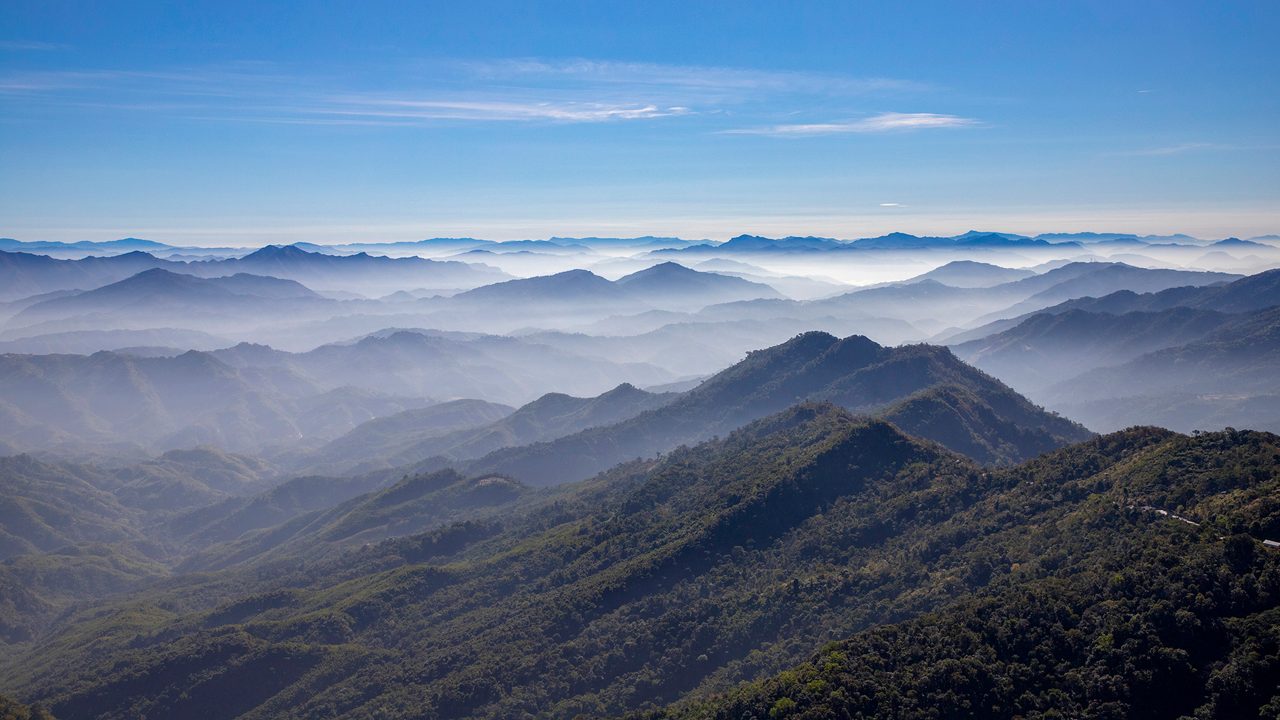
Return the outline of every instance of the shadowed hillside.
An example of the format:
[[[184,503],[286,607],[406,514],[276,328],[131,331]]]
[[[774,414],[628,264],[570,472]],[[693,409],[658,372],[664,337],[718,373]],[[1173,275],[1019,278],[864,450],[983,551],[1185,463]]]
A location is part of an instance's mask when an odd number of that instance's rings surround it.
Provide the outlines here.
[[[865,677],[852,663],[880,659],[910,673],[965,671],[936,690],[896,674],[883,683],[884,692],[966,692],[976,708],[1006,696],[1009,717],[1049,702],[1087,712],[1151,702],[1162,717],[1207,708],[1259,708],[1273,693],[1271,661],[1251,651],[1257,625],[1275,605],[1280,558],[1257,542],[1280,533],[1274,495],[1279,441],[1266,433],[1219,433],[1190,437],[1140,428],[1064,448],[1010,469],[983,469],[935,445],[916,442],[884,422],[859,420],[830,405],[803,405],[754,423],[722,440],[673,452],[657,463],[632,464],[541,501],[527,511],[390,540],[340,557],[317,558],[279,578],[252,572],[190,579],[73,620],[43,645],[49,650],[4,670],[8,683],[67,718],[183,713],[230,678],[247,692],[214,718],[253,712],[286,718],[376,712],[384,716],[508,717],[553,707],[558,715],[608,715],[733,687],[737,681],[774,674],[811,656],[827,641],[853,638],[818,667],[826,684],[796,686],[794,674],[725,700],[724,718],[783,707],[874,701],[836,690]],[[1009,664],[1034,651],[1034,665],[958,665],[944,658],[961,641],[980,656],[984,643],[1015,643],[1000,653]],[[420,492],[405,485],[349,504],[352,515],[372,519]],[[66,654],[86,633],[105,634],[92,654]],[[1229,671],[1254,690],[1228,694],[1216,688]],[[908,649],[888,655],[860,650],[894,646],[909,638]],[[1017,619],[1017,633],[995,635],[1002,618]],[[1197,527],[1146,508],[1166,509],[1202,523]],[[1056,641],[1054,622],[1081,627]],[[679,712],[715,713],[720,706],[695,704]],[[1158,691],[1169,676],[1179,678],[1177,694]],[[53,662],[71,664],[59,675],[43,671]],[[337,533],[348,519],[316,526]],[[1204,601],[1169,603],[1165,593]],[[1115,602],[1096,605],[1095,592]]]
[[[540,486],[579,480],[630,458],[644,457],[723,433],[801,400],[825,400],[860,413],[885,413],[907,431],[945,443],[952,439],[983,462],[1015,461],[1089,436],[1084,428],[1040,410],[1002,384],[957,360],[947,349],[923,345],[886,348],[857,335],[842,340],[824,333],[811,332],[769,349],[757,351],[664,406],[614,425],[590,429],[552,442],[500,450],[466,465],[470,472],[499,472]],[[999,431],[976,424],[964,431],[965,438],[943,428],[949,423],[939,416],[958,413],[965,416],[955,422],[986,422],[1020,427],[1020,434],[1006,438],[1000,450],[969,438],[970,433],[992,437]],[[902,408],[893,408],[916,393],[953,385],[952,397],[964,394],[964,403],[932,402],[926,412],[923,397]]]

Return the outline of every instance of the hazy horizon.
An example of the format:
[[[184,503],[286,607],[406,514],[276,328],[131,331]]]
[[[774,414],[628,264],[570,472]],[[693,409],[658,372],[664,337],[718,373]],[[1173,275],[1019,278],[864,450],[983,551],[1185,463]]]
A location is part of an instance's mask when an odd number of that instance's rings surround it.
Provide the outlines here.
[[[1042,235],[1072,234],[1129,235],[1140,237],[1168,237],[1182,235],[1205,241],[1228,239],[1274,238],[1280,235],[1280,226],[1271,231],[1251,233],[1191,232],[1182,227],[1156,232],[1118,229],[1107,225],[1082,225],[1078,228],[1036,227],[1020,230],[1015,227],[997,226],[989,223],[963,227],[951,225],[938,230],[924,230],[893,225],[877,226],[867,231],[841,235],[812,232],[721,232],[697,235],[653,231],[617,233],[593,232],[552,232],[540,235],[516,235],[504,236],[462,232],[445,234],[408,234],[404,236],[371,238],[360,235],[347,238],[316,239],[316,234],[294,237],[269,238],[245,243],[237,242],[225,235],[182,232],[173,232],[163,235],[141,232],[70,234],[64,236],[20,237],[15,234],[0,232],[0,237],[27,243],[52,242],[72,243],[79,242],[103,243],[127,239],[151,241],[175,247],[221,247],[249,249],[307,243],[324,246],[373,245],[416,242],[439,239],[467,239],[502,243],[535,240],[598,238],[634,239],[650,237],[678,239],[693,242],[721,243],[743,235],[779,239],[787,237],[816,237],[845,241],[850,241],[899,233],[921,237],[954,237],[969,232],[1014,234],[1032,238]],[[193,235],[208,240],[203,242],[192,239]]]

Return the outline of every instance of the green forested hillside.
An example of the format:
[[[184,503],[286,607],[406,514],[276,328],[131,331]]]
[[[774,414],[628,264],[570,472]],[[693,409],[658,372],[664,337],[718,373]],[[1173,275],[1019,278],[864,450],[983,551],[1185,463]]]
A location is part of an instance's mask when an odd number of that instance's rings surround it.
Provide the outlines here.
[[[276,526],[243,533],[234,540],[197,551],[178,566],[181,571],[208,570],[266,558],[301,558],[329,554],[339,546],[374,542],[388,538],[409,535],[506,507],[526,496],[528,489],[515,481],[497,476],[467,479],[450,470],[408,476],[384,489],[362,495],[322,510],[299,514]]]
[[[63,464],[46,463],[26,455],[0,458],[0,560],[80,542],[115,542],[140,539],[141,535],[134,526],[138,511],[125,507],[104,487],[111,482],[105,474],[93,468]]]
[[[1280,550],[1263,547],[1258,538],[1280,536],[1280,508],[1276,437],[1259,433],[1236,432],[1172,438],[1141,450],[1108,471],[1050,488],[1048,494],[1082,499],[1056,521],[1034,523],[1046,489],[1025,485],[1000,498],[1001,512],[1019,527],[1016,544],[1005,531],[971,543],[975,563],[966,579],[987,578],[987,586],[973,596],[908,621],[872,628],[826,646],[807,663],[708,700],[701,699],[643,716],[647,718],[1025,718],[1272,718],[1280,715]],[[1156,511],[1165,507],[1204,521],[1198,526]],[[1108,443],[1137,435],[1131,432],[1103,438]]]
[[[1067,412],[1105,429],[1121,427],[1139,418],[1183,431],[1228,426],[1242,426],[1272,431],[1280,430],[1280,338],[1280,306],[1265,310],[1232,316],[1231,320],[1197,341],[1145,354],[1122,364],[1085,373],[1046,389],[1042,397]]]
[[[583,479],[625,460],[646,456],[729,432],[749,422],[804,400],[827,401],[860,413],[879,414],[889,418],[907,432],[939,442],[982,462],[1016,462],[1091,435],[1082,426],[1038,408],[1003,384],[960,361],[945,348],[923,345],[886,348],[860,335],[840,339],[826,333],[810,331],[774,347],[750,353],[747,358],[660,407],[616,424],[592,428],[552,441],[499,450],[464,466],[472,473],[503,473],[534,485],[552,485]],[[946,387],[947,401],[933,391]],[[968,426],[960,433],[950,428],[959,423]],[[1017,426],[1018,432],[1009,435],[1005,429]]]
[[[321,467],[370,469],[409,465],[436,457],[456,461],[470,460],[499,449],[546,441],[594,427],[613,424],[666,404],[677,396],[673,393],[650,393],[625,383],[596,397],[581,398],[559,393],[549,393],[517,409],[494,414],[493,408],[505,407],[477,401],[459,401],[373,420],[321,448],[308,461]],[[488,417],[473,412],[476,421],[446,428],[434,418],[444,406],[483,407],[490,413]]]
[[[32,708],[0,695],[0,720],[55,720],[45,709],[38,707]]]
[[[433,456],[431,441],[461,433],[468,435],[501,420],[514,410],[510,407],[478,400],[455,400],[373,419],[362,424],[304,457],[300,464],[307,468],[329,473],[342,469],[349,473],[412,463]]]
[[[39,645],[3,664],[0,686],[45,703],[60,717],[456,718],[573,717],[660,711],[695,717],[844,716],[936,716],[938,703],[957,701],[952,717],[1048,715],[1053,708],[1071,716],[1256,716],[1270,697],[1276,682],[1275,612],[1280,598],[1280,557],[1257,539],[1280,536],[1280,438],[1263,433],[1229,432],[1187,436],[1142,427],[1077,444],[1014,467],[995,470],[830,405],[810,404],[770,416],[715,442],[675,450],[659,460],[630,463],[585,483],[538,494],[519,509],[329,554],[295,553],[260,565],[183,578],[75,616]],[[359,501],[365,518],[396,504],[383,493]],[[1176,678],[1178,693],[1157,693],[1165,678]],[[1223,714],[1228,697],[1250,715]],[[1198,527],[1145,508],[1165,510],[1201,523]],[[235,686],[235,703],[210,703]],[[762,684],[734,690],[740,682],[768,677]]]

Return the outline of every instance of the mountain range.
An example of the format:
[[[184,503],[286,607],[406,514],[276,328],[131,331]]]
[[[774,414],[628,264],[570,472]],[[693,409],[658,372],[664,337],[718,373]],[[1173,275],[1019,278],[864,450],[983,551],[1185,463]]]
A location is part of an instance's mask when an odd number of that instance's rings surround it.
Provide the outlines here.
[[[1157,710],[1159,716],[1256,714],[1276,697],[1270,651],[1256,649],[1277,601],[1266,579],[1280,572],[1280,558],[1258,542],[1280,528],[1280,517],[1264,499],[1274,493],[1280,440],[1264,433],[1230,432],[1190,436],[1139,428],[1063,448],[1013,468],[991,469],[830,405],[801,404],[716,440],[653,461],[627,464],[569,491],[545,496],[500,481],[442,473],[418,475],[290,526],[281,553],[253,564],[191,575],[66,616],[37,654],[23,653],[3,665],[5,683],[64,718],[178,715],[216,706],[211,717],[344,715],[502,717],[553,707],[556,714],[606,716],[684,701],[661,714],[683,717],[775,716],[805,708],[907,709],[909,718],[962,696],[999,704],[1004,716],[1063,706],[1084,714]],[[340,553],[312,554],[315,544],[389,530],[429,508],[460,513],[458,521]],[[239,688],[232,701],[211,703],[227,686]],[[522,514],[501,509],[512,502],[530,503]],[[761,675],[774,678],[715,695]]]
[[[1086,429],[1040,410],[999,382],[965,365],[943,348],[927,346],[883,347],[860,335],[841,339],[825,333],[810,331],[775,347],[751,353],[746,359],[716,375],[664,405],[618,423],[589,429],[544,443],[496,451],[465,465],[470,474],[493,473],[508,475],[534,485],[551,485],[581,480],[627,459],[647,456],[724,433],[802,400],[827,400],[860,413],[876,413],[905,425],[907,430],[970,453],[982,462],[1011,462],[1089,436]]]
[[[1280,392],[1274,379],[1280,376],[1280,306],[1259,312],[1230,316],[1209,333],[1187,343],[1146,353],[1130,360],[1080,374],[1046,388],[1042,394],[1044,401],[1104,428],[1124,427],[1140,420],[1186,431],[1209,429],[1223,425],[1235,425],[1280,431]]]
[[[1280,706],[1280,508],[1274,501],[1280,469],[1280,307],[1280,240],[972,231],[952,236],[889,235],[858,239],[741,235],[723,243],[658,237],[293,244],[259,249],[183,248],[137,239],[101,244],[0,242],[0,680],[0,715],[45,718],[498,718],[521,717],[717,718],[948,717],[1272,717]]]
[[[650,393],[629,384],[623,384],[596,397],[581,398],[559,393],[550,393],[513,411],[489,410],[491,423],[472,422],[465,427],[444,427],[437,421],[424,421],[424,416],[436,414],[447,407],[468,403],[468,407],[480,401],[457,401],[380,418],[361,425],[317,450],[306,462],[329,468],[348,466],[355,469],[412,465],[436,458],[458,461],[475,459],[502,448],[522,446],[563,437],[594,427],[611,425],[664,405],[676,398],[676,393]]]
[[[621,375],[647,385],[671,380],[671,375],[641,364],[620,365],[572,355],[546,346],[505,338],[459,339],[402,331],[298,354],[245,344],[211,352],[189,351],[176,356],[151,357],[104,351],[89,355],[0,355],[0,412],[12,430],[4,440],[18,448],[120,443],[167,449],[211,442],[235,450],[261,450],[274,445],[332,439],[369,419],[425,405],[436,395],[522,401],[531,398],[533,388],[551,386],[598,393]]]
[[[268,246],[241,257],[210,260],[180,261],[161,259],[140,250],[112,256],[64,260],[29,253],[0,250],[0,278],[4,278],[0,299],[9,300],[55,290],[89,290],[122,280],[144,270],[159,269],[181,274],[212,278],[239,274],[266,275],[285,280],[293,280],[318,289],[362,290],[384,295],[387,288],[422,287],[446,290],[473,287],[503,279],[503,272],[478,264],[432,260],[414,257],[396,258],[359,253],[354,255],[332,255],[308,251],[292,246]]]
[[[1233,424],[1280,431],[1280,418],[1269,409],[1277,389],[1269,363],[1275,340],[1272,336],[1280,300],[1280,272],[1270,271],[1223,285],[1179,288],[1143,295],[1126,290],[1101,297],[1072,300],[1035,313],[988,325],[969,334],[992,333],[951,346],[961,358],[1003,379],[1032,398],[1101,429],[1116,429],[1144,421],[1186,431]]]

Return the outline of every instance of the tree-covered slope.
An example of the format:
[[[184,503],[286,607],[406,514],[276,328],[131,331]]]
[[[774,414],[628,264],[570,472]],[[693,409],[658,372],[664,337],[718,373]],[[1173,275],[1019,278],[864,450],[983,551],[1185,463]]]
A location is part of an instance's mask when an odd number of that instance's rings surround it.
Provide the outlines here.
[[[53,716],[39,706],[32,708],[17,702],[0,694],[0,720],[54,720]]]
[[[920,675],[935,683],[908,682],[911,654],[848,661],[903,664],[893,681],[924,698],[936,688],[961,687],[976,668],[1001,679],[997,691],[1026,693],[967,696],[977,717],[1046,702],[1099,715],[1132,712],[1144,688],[1166,673],[1187,686],[1153,709],[1194,711],[1238,682],[1252,688],[1275,684],[1266,622],[1280,599],[1280,561],[1256,539],[1280,536],[1280,437],[1243,431],[1186,437],[1162,430],[1136,429],[1079,443],[1011,468],[983,468],[934,444],[911,439],[886,422],[862,420],[834,406],[808,404],[764,418],[720,440],[623,466],[588,482],[539,494],[526,508],[310,558],[305,552],[219,573],[191,575],[79,615],[0,667],[0,685],[67,718],[161,716],[316,718],[597,717],[704,699],[741,682],[778,674],[838,639],[888,649],[902,636],[927,659],[953,652],[961,658]],[[762,719],[783,699],[749,688],[733,696]],[[235,703],[220,707],[207,701],[232,685],[246,688]],[[1037,625],[1058,602],[1065,634]],[[391,508],[384,490],[351,505]],[[986,622],[1009,645],[986,651]],[[1020,636],[1040,653],[1021,668]],[[684,705],[674,712],[716,713],[721,705]],[[953,632],[931,641],[922,618]],[[883,717],[913,705],[870,706]],[[1061,696],[1041,686],[1041,677],[1060,683]],[[1198,528],[1147,507],[1197,520]]]
[[[321,448],[307,462],[323,466],[364,470],[413,464],[436,457],[463,461],[477,458],[499,449],[547,441],[599,426],[610,425],[666,404],[675,398],[674,393],[651,393],[624,383],[599,396],[583,398],[560,393],[549,393],[515,410],[475,400],[462,400],[373,420]],[[438,419],[445,406],[468,407],[467,422],[448,427]],[[474,407],[485,408],[485,414],[469,411]]]
[[[1034,392],[1061,381],[1098,368],[1120,364],[1146,353],[1195,341],[1234,319],[1229,314],[1181,307],[1159,311],[1116,314],[1078,310],[1034,315],[1009,330],[952,347],[959,357],[1025,392]]]
[[[343,469],[349,472],[416,462],[433,455],[431,441],[444,437],[450,437],[487,427],[509,415],[514,410],[507,406],[481,400],[461,399],[409,410],[369,420],[304,457],[300,463],[307,467],[326,470]]]
[[[1045,389],[1044,400],[1072,414],[1085,417],[1103,429],[1122,427],[1141,418],[1183,431],[1238,426],[1280,431],[1280,306],[1252,313],[1233,315],[1215,331],[1193,342],[1148,353],[1121,364],[1082,374]]]
[[[105,476],[92,468],[63,464],[50,464],[25,455],[0,458],[0,560],[80,542],[116,542],[139,539],[141,535],[136,528],[137,511],[124,505],[103,486],[110,483]]]
[[[989,516],[977,536],[955,549],[974,560],[960,580],[985,582],[987,587],[942,609],[904,622],[872,628],[828,645],[803,665],[710,699],[700,698],[644,717],[681,719],[796,718],[1271,718],[1280,714],[1280,552],[1258,541],[1280,535],[1280,515],[1277,437],[1261,433],[1233,432],[1170,438],[1138,451],[1111,469],[1054,486],[1023,485],[956,518],[959,524]],[[1045,496],[1077,500],[1053,511]],[[1112,443],[1145,431],[1132,431],[1099,440]],[[993,527],[991,512],[1005,521]]]
[[[594,428],[552,441],[496,451],[465,466],[471,473],[505,473],[535,485],[551,485],[583,479],[625,460],[651,455],[727,433],[747,423],[804,400],[829,401],[859,413],[884,413],[917,393],[946,386],[958,388],[970,408],[983,407],[954,422],[988,423],[972,431],[989,437],[999,431],[988,422],[1021,428],[1021,434],[1037,436],[1030,442],[1015,441],[998,451],[978,447],[975,458],[985,462],[1020,461],[1045,450],[1084,439],[1090,434],[1083,427],[1039,409],[1000,382],[961,362],[945,348],[923,345],[886,348],[860,335],[841,339],[825,333],[809,331],[775,347],[760,350],[661,407],[613,425]],[[899,412],[892,417],[907,432],[947,444],[956,434],[938,429],[947,424],[930,418],[937,412],[957,413],[960,404],[936,404],[930,413]],[[977,446],[966,438],[953,449],[968,453]]]
[[[526,494],[527,488],[512,480],[500,477],[464,478],[451,469],[408,476],[384,489],[356,497],[328,508],[299,515],[273,527],[244,533],[231,542],[213,545],[188,557],[179,568],[184,571],[208,570],[266,558],[296,559],[332,553],[339,547],[375,542],[388,538],[415,534],[452,522],[461,521],[511,505]]]

